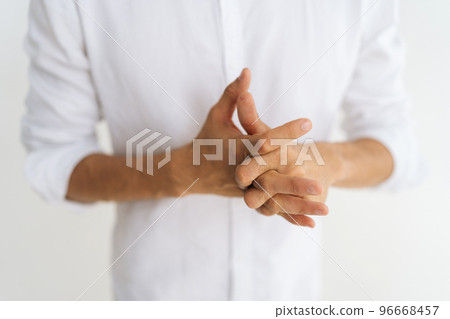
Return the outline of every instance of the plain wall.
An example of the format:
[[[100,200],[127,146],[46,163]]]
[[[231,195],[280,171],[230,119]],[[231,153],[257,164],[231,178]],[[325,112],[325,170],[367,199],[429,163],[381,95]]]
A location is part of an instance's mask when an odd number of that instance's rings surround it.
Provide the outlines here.
[[[446,161],[449,157],[450,73],[450,19],[450,0],[401,0],[401,28],[408,50],[408,60],[405,79],[413,104],[412,111],[417,123],[416,133],[429,167],[428,179],[419,187],[413,190],[392,194],[363,190],[350,190],[332,189],[328,201],[332,213],[321,221],[324,235],[323,247],[376,300],[435,299],[442,300],[450,298],[450,231],[450,176]],[[2,150],[0,158],[0,194],[1,198],[0,219],[0,300],[73,300],[98,277],[110,264],[111,233],[114,221],[113,205],[102,203],[87,213],[79,214],[67,211],[63,208],[46,204],[30,189],[23,179],[24,150],[19,141],[19,128],[27,86],[26,71],[28,61],[22,49],[23,37],[26,30],[28,1],[16,1],[0,0],[0,138]],[[368,299],[363,291],[325,254],[323,260],[324,268],[323,299],[345,300]],[[91,300],[108,300],[112,298],[110,277],[107,273],[83,298]],[[98,125],[103,145],[108,148],[106,125]]]

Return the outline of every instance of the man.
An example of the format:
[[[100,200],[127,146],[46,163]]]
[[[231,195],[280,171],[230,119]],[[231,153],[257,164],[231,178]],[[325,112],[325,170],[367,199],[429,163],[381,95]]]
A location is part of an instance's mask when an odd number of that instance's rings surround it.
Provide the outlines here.
[[[379,185],[389,189],[412,183],[418,170],[415,145],[411,136],[406,99],[402,83],[402,47],[397,35],[395,5],[393,1],[189,1],[32,0],[26,49],[31,58],[28,111],[23,120],[23,139],[29,151],[26,166],[26,175],[32,186],[48,201],[80,206],[100,200],[118,201],[117,220],[114,235],[114,281],[116,298],[122,300],[227,300],[318,299],[320,270],[318,248],[298,226],[315,227],[313,217],[329,213],[324,201],[329,186],[360,187]],[[150,175],[126,166],[126,142],[145,128],[171,137],[171,161]],[[201,156],[199,165],[193,165],[193,139],[223,140],[224,155],[229,153],[230,140],[236,140],[236,164],[229,165],[229,158],[210,162]],[[312,161],[297,162],[303,145],[289,145],[284,164],[280,162],[287,142],[301,137],[313,138],[325,165]],[[103,155],[96,142],[95,125],[101,118],[108,122],[115,155]],[[348,142],[328,143],[331,125],[341,107],[344,112]],[[253,147],[260,141],[259,155],[250,152],[242,140],[249,140]],[[163,149],[153,159],[158,164],[165,156]],[[201,148],[203,154],[214,154],[214,147]]]

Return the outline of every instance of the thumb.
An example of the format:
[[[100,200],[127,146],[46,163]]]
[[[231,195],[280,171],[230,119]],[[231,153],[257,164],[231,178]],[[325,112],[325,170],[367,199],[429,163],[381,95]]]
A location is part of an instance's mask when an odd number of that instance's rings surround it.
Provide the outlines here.
[[[252,135],[266,132],[271,128],[263,122],[259,117],[256,108],[255,104],[254,99],[251,93],[245,92],[239,96],[237,104],[237,108],[238,116],[240,122],[247,134]]]
[[[218,102],[214,107],[216,112],[223,116],[227,119],[231,119],[235,109],[238,98],[244,92],[248,91],[250,85],[251,79],[251,73],[248,68],[244,68],[238,78],[233,82],[227,86],[224,92]]]

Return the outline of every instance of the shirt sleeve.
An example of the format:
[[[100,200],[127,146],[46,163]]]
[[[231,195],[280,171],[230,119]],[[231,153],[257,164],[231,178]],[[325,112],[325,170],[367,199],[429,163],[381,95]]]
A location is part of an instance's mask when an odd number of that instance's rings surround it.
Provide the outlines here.
[[[351,140],[363,138],[371,138],[380,142],[390,151],[394,161],[394,170],[390,177],[377,187],[389,190],[397,190],[413,186],[424,178],[425,166],[414,137],[412,128],[413,124],[409,112],[410,104],[404,88],[403,78],[404,60],[404,48],[397,29],[397,2],[390,0],[379,0],[362,19],[363,27],[363,39],[357,64],[343,104],[344,114],[343,129]]]
[[[85,52],[78,12],[73,1],[59,0],[32,0],[30,4],[28,33],[25,42],[25,50],[30,57],[29,78],[29,90],[26,101],[26,114],[22,117],[21,138],[28,152],[25,162],[25,177],[30,184],[45,200],[55,203],[62,203],[80,207],[84,206],[65,199],[71,174],[76,165],[89,154],[100,152],[96,137],[95,128],[100,116],[95,92],[90,73],[89,63]]]

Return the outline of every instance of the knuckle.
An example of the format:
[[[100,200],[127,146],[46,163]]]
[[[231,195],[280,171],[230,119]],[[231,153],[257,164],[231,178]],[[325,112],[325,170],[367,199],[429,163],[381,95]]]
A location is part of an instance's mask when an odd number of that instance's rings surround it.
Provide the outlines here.
[[[233,85],[234,83],[230,84],[229,84],[225,89],[223,93],[223,95],[229,97],[233,97],[235,94],[236,93],[235,86]]]
[[[263,215],[268,217],[273,215],[275,214],[264,207],[262,207],[256,210]]]
[[[285,165],[287,166],[283,166],[282,169],[283,174],[284,174],[296,177],[297,176],[300,174],[297,174],[297,167],[294,165]]]
[[[309,211],[309,207],[304,200],[305,199],[301,199],[297,201],[295,205],[297,213],[298,212],[303,214],[308,212]]]
[[[244,195],[244,200],[246,204],[248,207],[253,209],[258,208],[257,201],[257,197],[256,193],[251,191],[246,191]]]
[[[236,169],[235,174],[237,181],[242,184],[246,182],[247,171],[247,167],[239,165]]]
[[[277,207],[278,206],[272,198],[267,201],[266,202],[264,206],[271,211],[275,212],[276,211],[278,210]]]
[[[270,133],[269,135],[266,131],[265,133],[263,133],[259,135],[259,139],[263,139],[268,140],[270,137]]]
[[[269,141],[270,140],[266,139],[263,144],[262,144],[260,148],[260,152],[265,153],[269,152],[270,150],[270,146]]]
[[[291,179],[290,184],[290,189],[293,194],[298,195],[302,194],[303,192],[303,186],[300,180],[293,178],[295,179]]]
[[[272,148],[270,144],[270,138],[264,134],[260,139],[265,141],[262,143],[260,149],[259,147],[259,152],[263,154],[266,153],[270,152]]]
[[[210,119],[215,120],[219,118],[219,109],[217,105],[217,104],[211,108],[209,112],[208,117]]]

